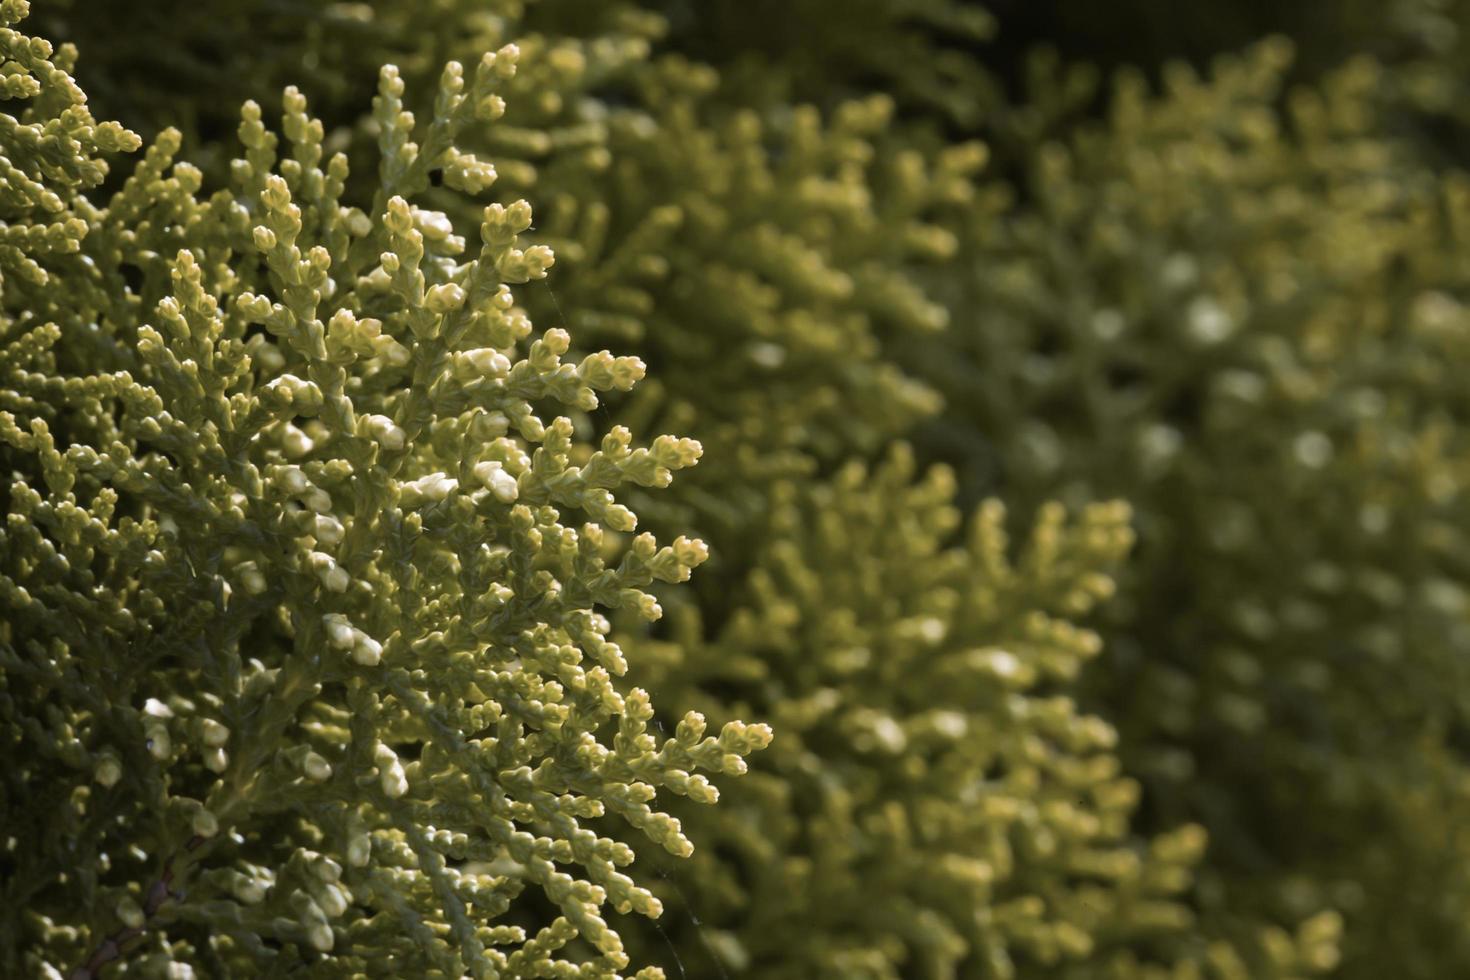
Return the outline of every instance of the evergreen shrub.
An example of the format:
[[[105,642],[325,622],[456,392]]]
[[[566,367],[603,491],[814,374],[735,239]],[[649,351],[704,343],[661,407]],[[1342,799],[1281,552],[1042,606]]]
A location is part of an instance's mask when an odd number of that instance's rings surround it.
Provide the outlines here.
[[[1201,73],[1180,64],[1103,75],[1049,52],[1007,53],[1008,7],[946,0],[325,2],[1,0],[0,425],[0,974],[23,976],[930,977],[1207,980],[1456,976],[1470,968],[1466,644],[1463,364],[1470,187],[1459,170],[1458,0],[1343,5],[1339,48],[1318,42],[1295,77],[1286,40],[1268,40]],[[1188,55],[1208,19],[1152,40]]]

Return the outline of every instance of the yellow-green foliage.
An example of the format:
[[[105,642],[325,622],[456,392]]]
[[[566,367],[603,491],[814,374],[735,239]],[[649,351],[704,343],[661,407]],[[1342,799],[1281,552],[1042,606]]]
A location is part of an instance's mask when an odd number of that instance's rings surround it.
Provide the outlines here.
[[[671,43],[719,69],[724,96],[749,106],[846,97],[878,87],[907,106],[922,106],[967,129],[981,125],[1004,102],[1000,85],[976,52],[996,35],[997,19],[986,6],[969,0],[651,0],[646,5],[667,13]]]
[[[1282,94],[1278,83],[1290,52],[1278,41],[1223,63],[1208,82],[1176,66],[1161,97],[1150,96],[1135,76],[1120,80],[1106,121],[1034,150],[1023,203],[974,212],[961,235],[968,272],[940,284],[963,318],[944,342],[913,353],[908,364],[948,396],[949,408],[927,442],[968,467],[967,477],[1029,508],[1058,495],[1069,503],[1121,494],[1137,507],[1141,542],[1107,632],[1116,654],[1099,665],[1088,692],[1123,732],[1122,757],[1149,788],[1150,812],[1166,826],[1199,819],[1212,831],[1211,903],[1223,910],[1299,914],[1334,906],[1349,914],[1346,975],[1438,977],[1470,970],[1464,864],[1448,859],[1470,804],[1460,742],[1466,727],[1470,596],[1465,591],[1468,396],[1460,367],[1470,355],[1466,237],[1470,229],[1470,183],[1417,166],[1407,144],[1383,135],[1377,68],[1359,60],[1314,89]],[[952,451],[966,427],[984,438],[968,456]]]
[[[367,173],[376,125],[364,110],[370,94],[353,81],[392,61],[406,80],[431,82],[445,58],[469,60],[512,39],[522,51],[522,70],[505,84],[506,114],[495,126],[464,134],[462,143],[494,161],[499,178],[487,194],[508,204],[522,194],[537,201],[537,222],[526,238],[554,246],[565,273],[519,297],[537,321],[567,326],[577,343],[635,350],[657,371],[616,418],[578,419],[591,432],[622,422],[689,430],[711,450],[709,460],[679,492],[637,502],[658,525],[725,533],[731,546],[763,509],[768,478],[809,471],[813,458],[838,461],[851,451],[872,451],[939,407],[932,394],[900,373],[879,350],[880,337],[938,330],[948,317],[911,284],[913,269],[941,265],[954,253],[954,238],[935,221],[969,201],[985,149],[967,140],[929,158],[883,137],[893,122],[893,98],[881,96],[844,101],[823,111],[812,105],[731,104],[710,67],[650,49],[667,28],[660,17],[623,2],[589,6],[563,0],[442,0],[427,12],[418,4],[304,4],[284,12],[261,0],[226,3],[227,17],[180,0],[165,0],[139,19],[119,11],[96,19],[63,2],[50,11],[50,22],[102,49],[86,59],[107,103],[147,124],[176,124],[209,160],[218,158],[207,132],[225,127],[223,102],[265,97],[289,82],[309,94],[326,121],[327,140]],[[934,23],[981,31],[985,18],[945,2],[926,14]],[[255,20],[273,25],[244,48],[226,41]],[[425,198],[452,215],[466,203],[430,188]],[[406,106],[426,112],[430,104],[410,86]],[[887,16],[872,4],[854,30]],[[187,89],[159,61],[201,82]],[[212,64],[199,53],[218,50],[228,64]]]
[[[691,851],[677,821],[652,805],[659,789],[711,804],[717,793],[698,769],[736,774],[770,731],[733,722],[709,738],[693,713],[672,739],[652,739],[648,696],[617,681],[629,668],[599,608],[658,618],[649,583],[683,581],[707,553],[699,540],[611,542],[598,525],[633,522],[611,493],[625,483],[662,487],[700,456],[699,443],[666,435],[636,450],[626,429],[613,429],[595,452],[547,408],[595,409],[599,391],[628,389],[644,375],[640,360],[602,352],[568,363],[565,331],[535,332],[508,285],[541,278],[553,259],[546,247],[516,247],[533,216],[525,202],[485,207],[473,252],[448,215],[414,206],[434,169],[468,195],[488,186],[494,171],[454,147],[460,131],[500,115],[498,87],[516,71],[514,46],[484,56],[468,80],[457,62],[444,68],[431,120],[420,126],[401,108],[402,80],[384,68],[374,109],[382,157],[376,194],[359,208],[342,199],[346,159],[322,154],[322,127],[288,91],[281,142],[246,105],[230,187],[200,198],[200,171],[174,159],[178,135],[166,130],[107,202],[86,195],[107,172],[93,154],[136,147],[138,138],[112,124],[95,125],[49,44],[4,27],[4,94],[25,108],[4,118],[7,194],[0,442],[12,474],[0,558],[5,913],[0,951],[7,975],[158,972],[171,962],[222,974],[309,968],[425,976],[619,976],[629,961],[603,910],[658,915],[659,901],[624,872],[635,851],[608,831],[621,823],[676,856]],[[13,26],[27,5],[8,0],[0,19]]]
[[[644,662],[662,664],[652,685],[663,702],[688,702],[714,718],[735,714],[767,718],[780,734],[760,766],[723,797],[718,813],[690,815],[701,845],[687,868],[674,868],[666,903],[697,905],[700,931],[677,917],[662,927],[692,962],[704,964],[701,945],[733,976],[870,978],[931,977],[1286,977],[1310,975],[1335,963],[1336,915],[1305,923],[1294,939],[1279,931],[1244,936],[1240,948],[1201,940],[1193,925],[1191,876],[1206,839],[1197,825],[1142,841],[1129,831],[1139,786],[1119,769],[1112,726],[1078,707],[1073,694],[1081,669],[1103,649],[1099,635],[1074,621],[1113,592],[1112,571],[1132,543],[1126,504],[1096,504],[1069,521],[1059,505],[1043,508],[1021,549],[1010,547],[1001,503],[986,501],[962,530],[949,471],[937,468],[915,482],[912,457],[902,447],[876,468],[853,463],[824,483],[778,483],[754,568],[729,603],[728,618],[708,636],[695,611],[673,611],[670,642],[647,649]]]
[[[966,143],[930,160],[903,153],[880,154],[873,144],[890,119],[891,101],[881,97],[843,104],[826,120],[810,105],[781,113],[721,112],[702,97],[713,80],[709,71],[673,60],[652,72],[644,102],[656,109],[615,114],[608,129],[612,166],[601,178],[559,182],[537,234],[568,256],[567,287],[535,298],[541,318],[563,309],[572,333],[635,350],[652,365],[671,368],[626,403],[627,424],[689,430],[709,449],[711,465],[668,500],[649,502],[656,515],[676,501],[685,509],[659,522],[695,526],[722,541],[717,563],[738,570],[745,559],[744,533],[763,518],[772,478],[810,473],[814,462],[840,460],[853,451],[871,451],[939,406],[932,393],[905,377],[881,352],[880,338],[935,333],[948,316],[909,283],[912,269],[942,263],[954,249],[954,237],[931,223],[936,214],[970,200],[970,175],[983,159],[981,148]]]
[[[991,17],[960,0],[811,0],[750,4],[552,0],[46,2],[31,23],[83,53],[16,34],[23,0],[4,0],[0,277],[0,753],[0,973],[242,974],[608,977],[657,964],[690,975],[1283,980],[1333,972],[1344,920],[1342,977],[1441,977],[1467,972],[1466,627],[1463,420],[1470,184],[1425,164],[1424,114],[1456,120],[1454,45],[1389,72],[1358,60],[1314,90],[1283,92],[1284,47],[1269,43],[1204,80],[1172,68],[1162,97],[1128,74],[1093,120],[1089,72],[1036,57],[1025,98],[1008,105],[983,56]],[[1399,11],[1442,27],[1463,5],[1403,0]],[[736,774],[770,736],[777,738],[720,800],[699,769]],[[916,478],[900,437],[955,466]],[[630,433],[680,432],[634,450]]]
[[[377,68],[392,62],[410,83],[433,82],[444,62],[456,58],[468,61],[514,40],[531,61],[504,88],[512,104],[506,128],[516,128],[512,120],[584,119],[587,106],[552,63],[538,64],[534,56],[546,42],[581,55],[584,70],[575,73],[585,85],[600,85],[625,65],[648,58],[650,41],[662,32],[661,19],[620,0],[591,6],[532,0],[427,0],[421,3],[314,0],[285,4],[268,0],[225,0],[207,5],[181,0],[165,0],[134,7],[81,0],[50,0],[35,9],[31,21],[36,32],[70,39],[88,54],[77,73],[92,95],[129,124],[141,129],[179,128],[213,160],[215,143],[233,128],[236,109],[246,99],[268,100],[278,110],[280,91],[292,83],[312,95],[314,109],[332,133],[357,127],[372,96]],[[422,100],[432,93],[412,93],[407,97]]]

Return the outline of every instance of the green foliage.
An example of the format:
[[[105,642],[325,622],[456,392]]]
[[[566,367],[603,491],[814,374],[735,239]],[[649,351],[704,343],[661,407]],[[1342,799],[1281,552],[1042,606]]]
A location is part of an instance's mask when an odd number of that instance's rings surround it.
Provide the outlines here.
[[[984,158],[978,147],[963,144],[930,161],[909,153],[880,154],[873,145],[889,119],[892,104],[882,97],[844,104],[827,120],[809,106],[778,114],[713,111],[696,83],[712,81],[709,71],[673,60],[656,68],[643,101],[657,110],[614,118],[607,143],[615,163],[600,179],[561,182],[538,232],[568,259],[567,287],[544,296],[537,308],[542,318],[561,309],[573,334],[636,350],[650,365],[670,368],[626,403],[626,424],[690,431],[710,450],[711,464],[663,501],[639,505],[663,526],[695,526],[718,542],[716,563],[737,577],[749,562],[749,532],[763,522],[773,479],[805,474],[857,452],[871,452],[939,407],[933,393],[904,376],[882,353],[882,338],[928,335],[942,328],[948,315],[910,284],[914,268],[940,266],[954,250],[954,237],[933,224],[936,215],[970,199],[970,175]],[[720,604],[729,575],[705,581]]]
[[[1068,522],[1060,505],[1044,508],[1019,555],[1012,559],[1001,503],[987,500],[962,532],[950,473],[938,468],[914,483],[912,457],[901,448],[879,467],[848,464],[828,482],[779,483],[754,569],[732,599],[730,617],[711,633],[692,610],[674,611],[671,641],[639,657],[664,666],[652,683],[662,702],[690,702],[709,716],[750,715],[769,719],[780,735],[760,767],[723,798],[717,813],[689,815],[702,845],[687,868],[672,869],[671,904],[698,894],[701,936],[677,918],[666,927],[680,949],[706,948],[733,974],[776,978],[1023,977],[1281,977],[1310,975],[1335,963],[1338,920],[1331,912],[1291,935],[1243,933],[1241,945],[1201,941],[1193,925],[1191,874],[1206,842],[1201,827],[1188,825],[1146,841],[1129,832],[1139,786],[1120,771],[1112,726],[1079,708],[1072,693],[1083,666],[1103,649],[1099,635],[1073,622],[1113,592],[1112,570],[1132,543],[1126,504],[1097,504]]]
[[[1107,121],[1035,148],[1022,204],[988,194],[992,210],[968,218],[961,247],[970,274],[943,280],[954,309],[972,311],[942,344],[910,350],[909,366],[944,392],[951,408],[923,439],[933,452],[959,461],[972,488],[998,486],[1028,510],[1055,496],[1073,503],[1121,494],[1136,506],[1141,542],[1107,632],[1116,653],[1093,672],[1089,695],[1122,730],[1122,758],[1146,784],[1154,821],[1202,820],[1215,843],[1206,891],[1220,911],[1299,915],[1330,905],[1350,914],[1345,975],[1439,977],[1467,969],[1463,866],[1444,858],[1470,803],[1460,742],[1467,722],[1467,630],[1464,420],[1470,407],[1458,368],[1467,359],[1465,242],[1470,184],[1417,163],[1410,144],[1384,135],[1376,109],[1381,74],[1369,61],[1353,62],[1322,86],[1280,98],[1287,47],[1274,42],[1221,64],[1209,82],[1176,65],[1162,97],[1149,96],[1136,76],[1120,78]]]
[[[1208,80],[1177,64],[1163,68],[1163,95],[1148,93],[1142,72],[1125,72],[1110,97],[1098,99],[1095,73],[1039,53],[1006,79],[1024,86],[1011,102],[980,80],[939,99],[908,86],[950,56],[954,36],[929,29],[927,58],[897,71],[810,43],[765,72],[785,77],[737,92],[850,92],[872,84],[901,94],[912,126],[892,139],[935,151],[941,131],[981,132],[994,143],[1006,183],[995,181],[953,223],[965,272],[915,270],[928,297],[951,310],[950,331],[887,346],[894,359],[948,402],[915,436],[925,456],[955,463],[966,501],[998,491],[1026,515],[1058,495],[1073,505],[1120,495],[1136,505],[1141,544],[1102,626],[1110,651],[1085,677],[1084,700],[1119,726],[1124,766],[1146,782],[1146,827],[1203,821],[1215,842],[1201,874],[1204,921],[1295,918],[1329,906],[1349,913],[1343,976],[1443,976],[1467,970],[1461,827],[1465,817],[1465,522],[1461,519],[1467,404],[1455,370],[1465,357],[1463,41],[1469,7],[1451,0],[1313,8],[1234,4],[1173,13],[1153,5],[994,5],[1002,41],[1019,29],[1103,62],[1207,54],[1308,16],[1313,27],[1219,64]],[[701,51],[739,72],[781,43],[759,29],[726,31],[734,5],[715,4],[716,13],[679,24]],[[846,52],[896,50],[887,40],[923,26],[926,6],[895,1],[860,5],[835,33]],[[1288,90],[1289,71],[1312,78],[1365,49],[1313,88]],[[847,13],[814,0],[793,7],[811,21]]]
[[[843,0],[839,5],[823,0],[651,0],[646,4],[667,14],[672,45],[717,68],[727,96],[747,104],[778,104],[799,100],[827,103],[875,88],[889,93],[905,106],[919,105],[942,113],[947,120],[971,130],[984,122],[988,113],[1003,104],[1000,84],[976,52],[995,39],[997,21],[990,11],[972,0]]]
[[[600,830],[613,817],[676,856],[691,851],[677,820],[651,806],[659,789],[710,804],[717,795],[701,771],[737,773],[770,730],[733,721],[707,738],[697,714],[661,744],[647,734],[648,695],[617,683],[629,667],[599,607],[658,618],[649,583],[683,581],[707,553],[699,540],[611,542],[598,524],[632,525],[612,493],[625,483],[661,487],[700,456],[699,443],[666,435],[637,450],[619,427],[594,452],[546,408],[595,409],[599,391],[626,390],[644,375],[640,360],[602,352],[568,363],[565,331],[534,332],[508,285],[542,278],[553,257],[546,247],[516,247],[533,216],[525,202],[484,207],[476,254],[444,213],[414,207],[435,168],[466,194],[487,186],[494,172],[454,146],[464,127],[499,115],[498,87],[516,71],[515,47],[484,56],[469,80],[456,62],[445,68],[428,126],[401,110],[402,80],[384,68],[374,109],[382,155],[377,192],[365,211],[343,201],[346,158],[322,154],[322,129],[294,90],[285,95],[284,146],[247,103],[230,187],[201,199],[199,170],[174,160],[180,138],[166,129],[105,207],[85,195],[107,172],[92,154],[135,147],[138,139],[113,124],[95,125],[50,46],[5,28],[6,95],[29,103],[6,122],[15,287],[5,289],[2,439],[14,474],[2,547],[5,786],[5,972],[96,974],[142,933],[123,966],[128,974],[182,962],[218,972],[371,969],[426,976],[617,976],[629,963],[602,910],[658,915],[659,902],[624,872],[634,849]],[[0,12],[13,25],[26,5],[10,0]]]
[[[111,4],[50,0],[30,23],[82,52],[19,34],[23,0],[4,0],[0,291],[0,751],[0,972],[57,976],[237,974],[611,977],[663,965],[693,975],[1221,980],[1454,975],[1466,972],[1467,644],[1464,361],[1470,185],[1453,169],[1463,130],[1457,0],[1340,5],[1338,36],[1306,39],[1307,76],[1360,47],[1381,53],[1288,92],[1288,46],[1271,41],[1201,77],[1171,66],[1158,96],[1132,71],[1099,99],[1095,72],[1045,55],[1000,58],[1015,11],[950,0],[754,3],[474,0]],[[1260,7],[1206,8],[1112,52],[1218,50]],[[704,772],[736,774],[772,734],[777,738],[720,800]],[[918,476],[901,438],[950,465]],[[1059,24],[1084,9],[1059,3],[1031,16]],[[681,432],[635,450],[630,432]]]
[[[249,99],[269,99],[271,112],[279,111],[278,93],[292,83],[312,95],[314,109],[335,139],[340,128],[352,128],[365,114],[379,66],[392,62],[410,84],[409,98],[426,99],[433,91],[412,92],[416,84],[432,85],[444,63],[457,57],[468,62],[513,40],[528,55],[534,55],[547,37],[583,56],[585,76],[594,85],[621,64],[647,57],[650,40],[660,32],[660,20],[624,3],[610,3],[574,17],[558,16],[557,5],[521,0],[431,0],[427,3],[277,2],[270,0],[241,0],[209,5],[173,0],[133,7],[74,0],[53,0],[37,8],[33,20],[37,32],[69,38],[87,53],[77,76],[106,109],[138,129],[181,128],[200,152],[211,152],[210,143],[233,131],[237,106]],[[580,108],[572,98],[556,104],[569,89],[554,83],[553,65],[538,65],[535,60],[503,87],[512,105],[510,118],[553,115],[564,109],[571,118]],[[537,24],[547,20],[548,36]],[[549,16],[536,18],[544,5]]]
[[[442,2],[428,18],[416,4],[303,5],[278,16],[262,0],[237,0],[231,18],[272,24],[250,47],[230,46],[231,66],[211,65],[197,53],[226,47],[229,18],[194,24],[199,5],[166,1],[147,15],[175,25],[78,17],[63,5],[50,14],[59,31],[107,42],[93,71],[106,103],[146,124],[183,121],[186,139],[212,159],[207,133],[224,128],[219,99],[260,97],[262,90],[298,81],[303,59],[325,80],[326,106],[313,93],[331,144],[367,173],[376,124],[348,81],[391,61],[409,82],[431,79],[445,58],[474,59],[482,49],[515,40],[524,68],[505,84],[506,115],[494,126],[463,135],[462,143],[494,161],[499,180],[486,192],[507,204],[522,194],[538,200],[538,220],[527,239],[555,247],[564,275],[519,297],[537,321],[564,324],[576,340],[634,350],[657,371],[617,417],[579,420],[589,432],[618,423],[689,431],[711,450],[709,461],[675,492],[636,501],[656,525],[723,535],[714,563],[739,566],[729,549],[764,511],[767,480],[875,449],[939,407],[931,392],[900,374],[879,349],[881,337],[939,330],[948,316],[912,286],[914,269],[941,266],[954,252],[954,237],[936,226],[938,216],[968,203],[985,150],[976,143],[959,143],[931,159],[882,138],[893,117],[893,100],[883,96],[844,101],[822,111],[810,105],[732,105],[709,67],[677,56],[650,56],[650,42],[666,32],[662,19],[625,4],[600,5],[595,17],[576,3]],[[154,66],[162,37],[165,65],[190,63],[191,86]],[[430,189],[426,197],[448,214],[468,214],[465,202]],[[409,87],[406,105],[422,113],[431,107]]]

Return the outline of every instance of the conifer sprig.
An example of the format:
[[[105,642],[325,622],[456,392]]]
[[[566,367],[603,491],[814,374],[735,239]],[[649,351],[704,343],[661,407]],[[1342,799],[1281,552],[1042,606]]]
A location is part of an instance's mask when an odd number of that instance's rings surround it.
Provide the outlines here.
[[[470,77],[449,63],[426,126],[402,107],[398,73],[384,68],[375,109],[383,162],[372,202],[349,203],[347,158],[323,151],[323,129],[298,91],[287,90],[279,137],[247,103],[228,186],[203,198],[201,172],[177,160],[179,134],[164,131],[105,207],[86,197],[107,171],[96,155],[136,147],[136,136],[90,121],[80,94],[45,45],[7,28],[8,92],[31,101],[21,120],[6,116],[15,219],[46,215],[6,267],[44,293],[7,290],[0,366],[8,385],[0,438],[13,478],[0,584],[10,613],[1,632],[6,750],[25,760],[6,771],[5,822],[28,846],[7,852],[7,896],[28,911],[4,919],[6,970],[95,972],[118,960],[128,972],[176,963],[234,972],[324,963],[423,975],[619,977],[629,961],[603,910],[659,915],[659,902],[624,871],[636,855],[602,817],[616,817],[676,856],[693,850],[678,821],[657,808],[658,789],[712,804],[718,794],[702,772],[734,774],[771,738],[766,726],[732,723],[710,736],[695,713],[661,744],[648,734],[649,698],[619,679],[630,669],[600,608],[658,618],[651,582],[683,582],[708,553],[697,539],[615,541],[637,521],[615,497],[627,483],[660,488],[700,457],[699,443],[666,435],[641,448],[617,428],[592,452],[560,410],[596,408],[600,392],[630,389],[644,374],[641,361],[603,351],[570,362],[565,331],[537,333],[509,287],[545,276],[552,251],[519,243],[532,218],[526,202],[483,206],[476,252],[448,214],[414,204],[436,170],[459,192],[476,195],[495,180],[494,167],[455,147],[466,128],[494,122],[519,55],[513,44],[485,56]],[[537,932],[523,908],[552,909]],[[13,0],[0,9],[12,25],[26,11]],[[54,797],[59,818],[36,803]]]

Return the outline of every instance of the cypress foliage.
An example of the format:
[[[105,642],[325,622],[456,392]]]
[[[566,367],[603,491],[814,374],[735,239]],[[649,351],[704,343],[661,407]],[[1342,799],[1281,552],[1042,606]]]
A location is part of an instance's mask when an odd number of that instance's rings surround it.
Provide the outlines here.
[[[1070,503],[1122,494],[1137,507],[1141,542],[1106,631],[1115,652],[1092,673],[1089,695],[1121,727],[1123,760],[1149,787],[1150,817],[1164,826],[1197,819],[1212,831],[1211,890],[1221,910],[1300,914],[1335,906],[1350,915],[1347,975],[1441,976],[1470,964],[1463,940],[1463,866],[1451,860],[1465,808],[1466,634],[1463,393],[1466,179],[1422,166],[1410,143],[1384,135],[1376,110],[1380,71],[1364,60],[1280,102],[1287,46],[1269,42],[1204,79],[1177,65],[1162,97],[1150,96],[1137,76],[1119,80],[1106,122],[1040,147],[1029,159],[1028,201],[972,216],[962,237],[969,274],[946,279],[955,309],[976,314],[957,323],[948,343],[911,351],[910,366],[944,392],[952,407],[925,443],[962,464],[973,485],[999,486],[1028,510],[1057,495]],[[960,442],[960,425],[985,433],[985,442]]]
[[[1307,50],[1309,88],[1290,87],[1291,45],[1274,39],[1213,68],[1120,73],[1109,91],[1086,65],[1005,55],[1007,6],[931,0],[725,4],[486,0],[115,5],[49,0],[26,23],[62,47],[22,33],[25,0],[3,0],[0,241],[0,641],[0,974],[134,975],[729,976],[1168,978],[1440,977],[1465,972],[1466,644],[1463,357],[1467,183],[1454,167],[1462,127],[1454,0],[1342,5],[1340,20],[1387,61],[1348,60],[1325,41]]]
[[[904,93],[910,128],[893,139],[933,148],[940,127],[992,137],[1006,178],[980,190],[955,224],[963,272],[917,273],[929,296],[952,312],[950,330],[888,348],[910,374],[940,390],[948,404],[915,435],[925,455],[956,464],[966,500],[998,491],[1027,515],[1057,496],[1074,505],[1119,494],[1137,505],[1141,546],[1102,627],[1112,652],[1088,672],[1083,699],[1120,725],[1124,764],[1146,781],[1146,826],[1202,820],[1216,842],[1202,871],[1204,918],[1300,916],[1331,906],[1349,914],[1343,976],[1442,976],[1466,970],[1460,833],[1465,807],[1463,646],[1465,642],[1462,393],[1452,378],[1462,358],[1464,191],[1460,47],[1465,4],[1410,2],[1315,11],[1342,26],[1304,35],[1308,78],[1345,59],[1310,87],[1288,87],[1294,46],[1276,38],[1201,75],[1179,63],[1164,67],[1158,95],[1136,70],[1121,73],[1112,92],[1098,93],[1095,73],[1042,52],[1029,60],[1018,95],[1004,100],[1001,85],[957,86],[949,99],[922,95],[876,64],[804,45],[784,91],[859,91],[869,84]],[[846,20],[847,51],[884,50],[884,38],[922,27],[935,6],[892,1]],[[740,33],[734,51],[702,48],[738,70],[774,43],[766,34]],[[929,29],[930,58],[910,78],[939,66],[954,36]],[[833,8],[817,0],[796,6],[814,19]],[[1079,13],[1059,3],[1038,17]],[[1005,38],[1007,7],[993,4]],[[1384,61],[1347,56],[1367,48]]]
[[[770,977],[997,977],[1309,977],[1335,965],[1339,916],[1326,912],[1291,931],[1239,922],[1228,938],[1199,931],[1192,877],[1207,840],[1202,827],[1186,824],[1147,840],[1129,829],[1140,788],[1118,765],[1113,726],[1079,707],[1074,694],[1083,665],[1102,654],[1102,639],[1076,621],[1114,591],[1112,572],[1132,544],[1128,507],[1120,502],[1090,505],[1069,520],[1060,504],[1043,508],[1019,549],[1009,545],[1005,508],[992,498],[962,523],[949,470],[937,467],[916,480],[912,454],[900,445],[876,467],[850,462],[825,482],[778,483],[754,568],[732,598],[729,618],[711,631],[689,607],[671,614],[671,636],[646,653],[661,702],[688,702],[710,717],[767,717],[779,736],[758,767],[709,814],[688,814],[702,844],[687,867],[670,869],[666,902],[698,905],[698,922],[678,917],[644,940],[652,953],[666,936],[701,967],[711,958],[730,975]]]
[[[635,860],[629,843],[598,831],[611,820],[677,856],[691,850],[677,820],[652,807],[659,788],[711,804],[718,795],[701,771],[737,773],[770,730],[733,721],[711,737],[696,713],[662,742],[647,734],[648,695],[614,683],[629,667],[599,608],[659,616],[649,583],[683,581],[707,553],[699,540],[608,542],[599,525],[632,526],[612,492],[626,482],[660,487],[699,457],[699,443],[666,435],[639,449],[619,427],[593,452],[549,406],[596,407],[599,391],[631,388],[645,371],[640,360],[602,352],[568,363],[565,331],[534,332],[508,285],[541,278],[553,259],[545,246],[516,247],[533,216],[525,202],[485,207],[476,255],[445,213],[414,207],[434,168],[466,194],[493,182],[494,168],[454,148],[460,130],[501,114],[499,83],[515,74],[516,47],[485,55],[470,78],[450,62],[426,127],[401,108],[402,80],[384,68],[374,109],[382,155],[377,192],[365,211],[342,201],[346,158],[322,158],[322,127],[289,90],[280,141],[247,102],[230,187],[201,199],[199,171],[174,159],[179,137],[166,129],[105,206],[86,195],[107,173],[97,154],[137,147],[136,135],[92,120],[66,70],[73,55],[17,31],[24,2],[3,4],[6,94],[29,105],[6,121],[12,239],[6,280],[3,439],[13,474],[2,549],[6,865],[5,972],[93,977],[126,955],[125,971],[197,966],[216,974],[308,968],[427,975],[618,977],[629,961],[602,910],[658,915],[659,901],[621,870]]]

